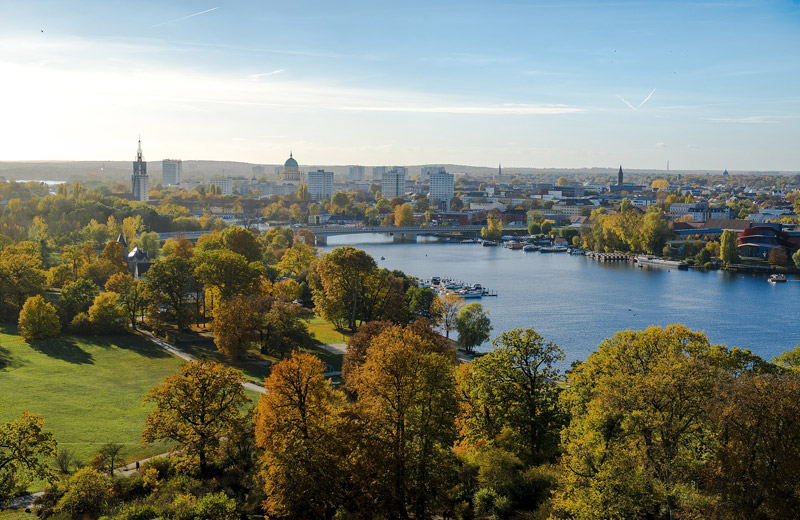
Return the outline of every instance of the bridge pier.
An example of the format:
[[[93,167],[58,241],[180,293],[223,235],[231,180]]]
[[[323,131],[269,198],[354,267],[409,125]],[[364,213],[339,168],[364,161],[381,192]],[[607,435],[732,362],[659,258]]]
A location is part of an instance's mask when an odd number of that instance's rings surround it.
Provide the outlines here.
[[[322,236],[316,235],[315,238],[315,242],[317,246],[323,246],[327,245],[327,236]]]
[[[398,243],[416,242],[417,235],[412,233],[393,233],[393,242]]]

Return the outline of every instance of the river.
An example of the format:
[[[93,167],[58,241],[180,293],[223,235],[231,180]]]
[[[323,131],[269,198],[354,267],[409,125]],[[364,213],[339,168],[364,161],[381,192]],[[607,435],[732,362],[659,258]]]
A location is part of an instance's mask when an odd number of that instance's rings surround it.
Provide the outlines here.
[[[627,263],[601,263],[585,257],[556,253],[548,254],[482,247],[478,244],[459,244],[431,241],[412,244],[392,244],[384,235],[352,235],[329,238],[328,245],[319,249],[326,251],[347,244],[364,250],[375,258],[380,267],[399,270],[422,279],[438,276],[481,284],[499,295],[478,300],[489,310],[494,329],[491,338],[506,330],[532,327],[548,340],[560,346],[566,352],[566,364],[583,359],[604,339],[621,330],[681,323],[692,329],[705,332],[713,343],[746,348],[768,360],[800,343],[800,328],[797,318],[797,306],[800,301],[800,280],[792,275],[784,284],[769,284],[764,275],[738,274],[719,271],[682,271],[659,268],[639,268]],[[492,350],[488,342],[476,350]]]

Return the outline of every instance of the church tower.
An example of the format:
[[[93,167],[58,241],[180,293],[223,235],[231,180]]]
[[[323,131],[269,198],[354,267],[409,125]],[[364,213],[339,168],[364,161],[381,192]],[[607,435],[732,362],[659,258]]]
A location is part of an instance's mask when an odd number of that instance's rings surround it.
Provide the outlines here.
[[[624,178],[623,171],[621,165],[620,166],[618,174],[618,186],[620,186],[620,188],[623,184],[623,176]]]
[[[143,159],[143,154],[141,146],[141,140],[139,140],[136,161],[133,162],[132,187],[133,198],[137,201],[148,201],[150,188],[149,182],[149,178],[147,174],[147,163]]]

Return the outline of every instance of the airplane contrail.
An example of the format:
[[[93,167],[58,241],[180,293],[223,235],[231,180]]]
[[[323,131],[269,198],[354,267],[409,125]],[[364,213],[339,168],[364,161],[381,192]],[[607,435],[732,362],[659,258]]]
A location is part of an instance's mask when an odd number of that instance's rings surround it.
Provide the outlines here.
[[[164,25],[177,22],[213,11],[219,9],[219,7],[216,7],[199,12],[182,17],[177,19],[161,23],[151,26],[151,28],[155,28]]]
[[[630,103],[622,97],[619,95],[616,96],[634,111],[638,111],[646,102],[650,100],[656,89],[654,88],[642,102],[637,106],[635,106]]]

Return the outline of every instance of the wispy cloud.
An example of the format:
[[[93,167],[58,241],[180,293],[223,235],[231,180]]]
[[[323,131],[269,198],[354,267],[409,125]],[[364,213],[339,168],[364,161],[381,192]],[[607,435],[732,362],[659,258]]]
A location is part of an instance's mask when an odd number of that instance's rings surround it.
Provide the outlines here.
[[[283,69],[279,69],[266,73],[254,74],[249,76],[250,78],[257,79],[262,77],[266,77],[274,75],[279,74],[286,71],[286,69],[281,68]]]
[[[218,7],[215,7],[198,12],[169,21],[164,22],[151,26],[151,29],[165,25],[178,22],[186,19],[194,17],[214,11],[220,8]]]
[[[646,102],[650,100],[653,94],[655,93],[656,89],[654,88],[643,101],[636,106],[633,105],[623,98],[622,96],[618,95],[616,96],[624,103],[634,111],[638,111]]]
[[[487,105],[483,106],[465,105],[463,106],[346,106],[336,107],[340,110],[367,112],[396,112],[419,113],[460,114],[489,115],[548,115],[571,114],[587,111],[582,108],[563,105]]]
[[[727,117],[705,118],[703,120],[723,123],[738,123],[753,124],[774,123],[779,120],[774,116],[747,116],[745,117]]]

